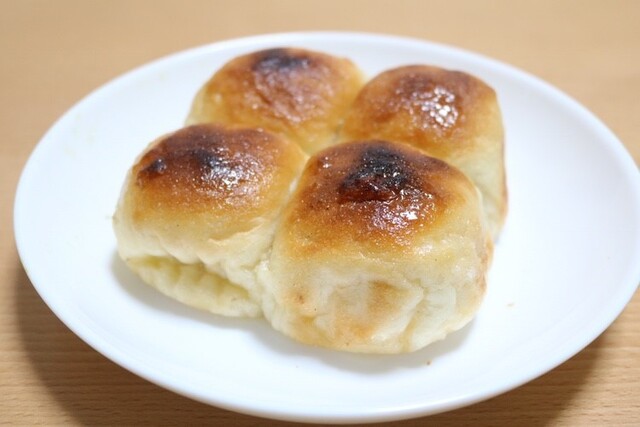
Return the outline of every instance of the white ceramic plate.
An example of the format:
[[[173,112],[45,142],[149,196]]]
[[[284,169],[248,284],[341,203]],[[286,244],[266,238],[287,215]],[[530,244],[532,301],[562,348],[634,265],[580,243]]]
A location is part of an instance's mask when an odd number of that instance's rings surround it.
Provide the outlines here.
[[[348,33],[301,33],[261,36],[219,43],[170,56],[124,75],[88,96],[60,119],[36,147],[21,176],[15,204],[15,233],[20,255],[28,275],[44,300],[64,323],[91,346],[125,368],[157,384],[200,401],[241,412],[287,420],[335,422],[383,421],[431,414],[467,405],[512,389],[552,369],[585,347],[611,324],[631,298],[640,280],[640,181],[637,168],[616,137],[584,108],[540,80],[496,61],[448,47],[400,38]],[[272,330],[264,321],[226,319],[191,309],[166,298],[139,281],[117,257],[111,219],[125,173],[144,146],[159,135],[181,126],[197,88],[223,63],[238,54],[274,46],[300,46],[350,57],[370,75],[391,67],[411,63],[427,63],[470,72],[487,81],[498,92],[506,127],[510,210],[489,277],[488,294],[476,319],[461,331],[421,351],[407,355],[371,356],[341,353],[300,345]]]

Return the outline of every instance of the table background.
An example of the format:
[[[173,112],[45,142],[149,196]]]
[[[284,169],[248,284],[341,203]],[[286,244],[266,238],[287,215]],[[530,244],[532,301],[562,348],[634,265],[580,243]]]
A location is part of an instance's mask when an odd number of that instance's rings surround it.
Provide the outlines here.
[[[0,424],[161,425],[221,424],[230,425],[274,425],[289,424],[255,418],[200,404],[160,388],[128,372],[101,356],[69,331],[40,299],[22,269],[15,247],[12,228],[12,209],[16,186],[21,169],[38,140],[61,114],[92,90],[124,72],[149,61],[186,48],[240,36],[287,31],[326,30],[364,31],[410,36],[461,47],[507,62],[545,79],[578,100],[602,119],[621,139],[638,164],[640,160],[639,124],[640,120],[640,1],[362,1],[338,0],[304,1],[130,1],[2,1],[0,20],[0,209]],[[579,354],[549,373],[513,391],[484,402],[449,413],[397,423],[402,426],[435,425],[547,425],[637,425],[640,421],[640,296],[636,295],[623,313],[609,329]]]

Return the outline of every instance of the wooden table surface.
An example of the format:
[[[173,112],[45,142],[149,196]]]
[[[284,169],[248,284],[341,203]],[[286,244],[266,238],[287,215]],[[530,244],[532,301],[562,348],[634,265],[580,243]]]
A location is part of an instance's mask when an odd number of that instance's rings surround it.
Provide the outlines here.
[[[348,0],[212,1],[3,1],[0,17],[0,125],[3,135],[0,148],[0,424],[45,425],[191,425],[196,424],[263,425],[288,424],[241,415],[195,402],[140,379],[96,352],[72,333],[54,315],[37,294],[21,266],[15,247],[12,226],[12,207],[19,173],[36,143],[59,116],[91,90],[131,68],[179,50],[234,37],[273,32],[315,30],[349,30],[404,35],[461,47],[513,64],[544,79],[571,95],[601,118],[623,142],[636,162],[640,162],[640,24],[640,1],[352,1]],[[452,412],[397,423],[403,425],[640,425],[640,295],[636,295],[616,322],[593,343],[561,366],[517,389],[487,401]]]

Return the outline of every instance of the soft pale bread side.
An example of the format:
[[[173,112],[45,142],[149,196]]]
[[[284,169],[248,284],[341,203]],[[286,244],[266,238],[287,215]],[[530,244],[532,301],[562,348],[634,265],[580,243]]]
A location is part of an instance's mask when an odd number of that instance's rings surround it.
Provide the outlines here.
[[[484,208],[493,237],[497,237],[504,221],[507,209],[507,192],[504,162],[504,134],[501,115],[495,91],[482,81],[468,74],[425,65],[415,65],[391,69],[376,76],[363,88],[347,115],[340,137],[341,141],[368,139],[383,139],[405,143],[421,149],[429,155],[443,160],[458,168],[476,184],[482,193]]]
[[[477,311],[485,290],[485,277],[492,249],[491,239],[485,226],[478,191],[469,179],[456,169],[409,146],[381,141],[364,141],[333,146],[311,157],[304,170],[298,186],[283,214],[270,255],[260,266],[259,279],[265,285],[263,306],[265,315],[276,329],[304,343],[353,352],[396,353],[416,350],[464,326]]]
[[[259,316],[261,312],[261,288],[256,284],[255,269],[272,242],[276,221],[306,160],[306,156],[297,145],[263,131],[251,129],[237,129],[213,125],[198,125],[185,128],[160,138],[149,146],[129,171],[113,221],[120,256],[146,282],[168,295],[190,305],[228,316]]]

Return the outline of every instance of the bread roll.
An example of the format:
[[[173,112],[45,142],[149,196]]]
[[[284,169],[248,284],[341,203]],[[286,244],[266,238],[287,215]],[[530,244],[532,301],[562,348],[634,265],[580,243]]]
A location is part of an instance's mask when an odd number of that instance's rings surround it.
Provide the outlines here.
[[[255,267],[271,245],[276,221],[306,160],[306,156],[298,146],[264,131],[249,129],[233,129],[215,125],[197,125],[182,129],[160,138],[150,145],[129,171],[114,218],[114,225],[120,255],[143,280],[169,296],[190,305],[228,316],[259,316],[261,312],[260,287],[256,284]]]
[[[495,92],[482,81],[468,74],[424,65],[398,67],[379,74],[363,88],[346,117],[340,140],[344,141],[376,138],[402,142],[421,149],[431,156],[444,160],[462,171],[476,184],[482,193],[484,208],[492,235],[497,237],[504,221],[507,207],[507,195],[504,165],[502,120]]]
[[[213,122],[258,127],[281,135],[297,143],[307,152],[312,153],[334,142],[345,113],[363,84],[362,74],[351,61],[326,54],[296,48],[280,48],[255,52],[235,58],[222,67],[201,89],[194,101],[186,124]]]
[[[269,258],[261,264],[259,276],[264,286],[263,307],[265,315],[274,328],[304,343],[352,352],[395,353],[416,350],[460,328],[470,320],[479,306],[485,290],[485,275],[492,248],[491,240],[484,224],[478,191],[468,178],[456,169],[409,146],[381,141],[361,141],[332,146],[310,158],[302,174],[299,184],[282,216]]]

